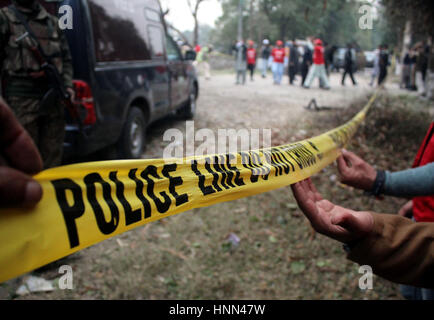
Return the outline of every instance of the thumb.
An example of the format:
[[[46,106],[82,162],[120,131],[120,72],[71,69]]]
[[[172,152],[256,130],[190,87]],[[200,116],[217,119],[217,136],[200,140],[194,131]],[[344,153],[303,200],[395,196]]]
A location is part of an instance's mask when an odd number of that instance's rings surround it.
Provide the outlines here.
[[[331,223],[335,225],[339,226],[351,233],[358,234],[362,233],[363,231],[363,227],[360,220],[354,215],[347,211],[343,211],[345,212],[340,212],[333,216],[331,220]]]
[[[0,208],[15,207],[31,207],[37,204],[42,197],[42,188],[37,182],[30,177],[16,170],[5,167],[0,167]]]

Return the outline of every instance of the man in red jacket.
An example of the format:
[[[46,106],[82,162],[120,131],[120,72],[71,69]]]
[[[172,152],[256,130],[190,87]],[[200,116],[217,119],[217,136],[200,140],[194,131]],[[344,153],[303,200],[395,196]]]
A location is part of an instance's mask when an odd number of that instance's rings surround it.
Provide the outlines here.
[[[326,90],[330,89],[329,81],[327,77],[325,66],[324,49],[322,41],[320,39],[316,39],[315,42],[314,52],[313,59],[313,65],[309,71],[307,78],[303,86],[308,89],[309,89],[314,79],[318,77]]]
[[[254,74],[256,66],[256,59],[257,55],[256,50],[254,47],[254,43],[251,39],[249,42],[249,45],[247,51],[247,58],[248,70],[250,71],[250,75],[251,81],[254,81]]]
[[[272,50],[273,63],[272,68],[273,75],[274,79],[274,84],[279,85],[281,84],[282,79],[284,71],[284,64],[286,53],[285,54],[285,49],[283,46],[283,42],[279,39],[276,43],[277,47]]]

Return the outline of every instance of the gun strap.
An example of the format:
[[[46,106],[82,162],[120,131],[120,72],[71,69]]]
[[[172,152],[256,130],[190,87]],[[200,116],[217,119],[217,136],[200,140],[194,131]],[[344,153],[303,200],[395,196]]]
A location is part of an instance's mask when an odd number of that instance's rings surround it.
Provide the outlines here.
[[[47,62],[51,63],[51,61],[50,57],[46,55],[38,39],[31,28],[26,19],[21,12],[17,9],[15,5],[14,6],[13,4],[9,6],[9,8],[15,15],[20,22],[24,27],[29,34],[30,37],[35,41],[37,50],[39,51],[41,55]]]

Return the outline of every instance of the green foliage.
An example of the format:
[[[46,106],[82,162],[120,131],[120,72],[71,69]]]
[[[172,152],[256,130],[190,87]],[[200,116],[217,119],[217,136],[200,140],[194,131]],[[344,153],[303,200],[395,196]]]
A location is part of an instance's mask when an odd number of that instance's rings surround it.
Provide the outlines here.
[[[374,25],[374,31],[359,29],[359,20],[361,15],[358,11],[362,3],[354,0],[329,0],[325,1],[287,0],[244,0],[244,37],[260,43],[264,38],[268,38],[272,41],[278,40],[303,39],[310,36],[319,37],[331,44],[344,46],[349,42],[356,42],[362,49],[369,50],[377,46],[382,40],[382,34],[386,33],[387,25],[380,23],[380,18]],[[218,20],[216,29],[213,38],[219,48],[230,48],[231,43],[236,40],[237,28],[237,12],[238,0],[222,0],[223,16]]]

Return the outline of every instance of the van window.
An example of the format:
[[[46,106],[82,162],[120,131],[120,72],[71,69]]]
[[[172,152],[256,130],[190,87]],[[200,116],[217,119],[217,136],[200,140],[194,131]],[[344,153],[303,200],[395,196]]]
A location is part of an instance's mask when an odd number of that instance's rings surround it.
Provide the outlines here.
[[[169,61],[173,61],[182,60],[182,58],[179,50],[177,45],[175,43],[170,37],[166,36],[166,40],[167,46],[166,44],[167,50],[167,56]]]
[[[150,9],[147,8],[145,11],[146,15],[146,18],[151,21],[160,23],[161,22],[161,18],[159,13],[157,11]]]
[[[95,54],[97,62],[128,61],[139,61],[151,59],[150,50],[146,42],[146,36],[144,31],[146,27],[146,20],[143,14],[144,5],[142,0],[88,0],[91,15],[94,39]]]
[[[164,45],[163,30],[159,27],[153,25],[149,25],[148,29],[150,44],[152,52],[152,57],[155,58],[164,58]]]

